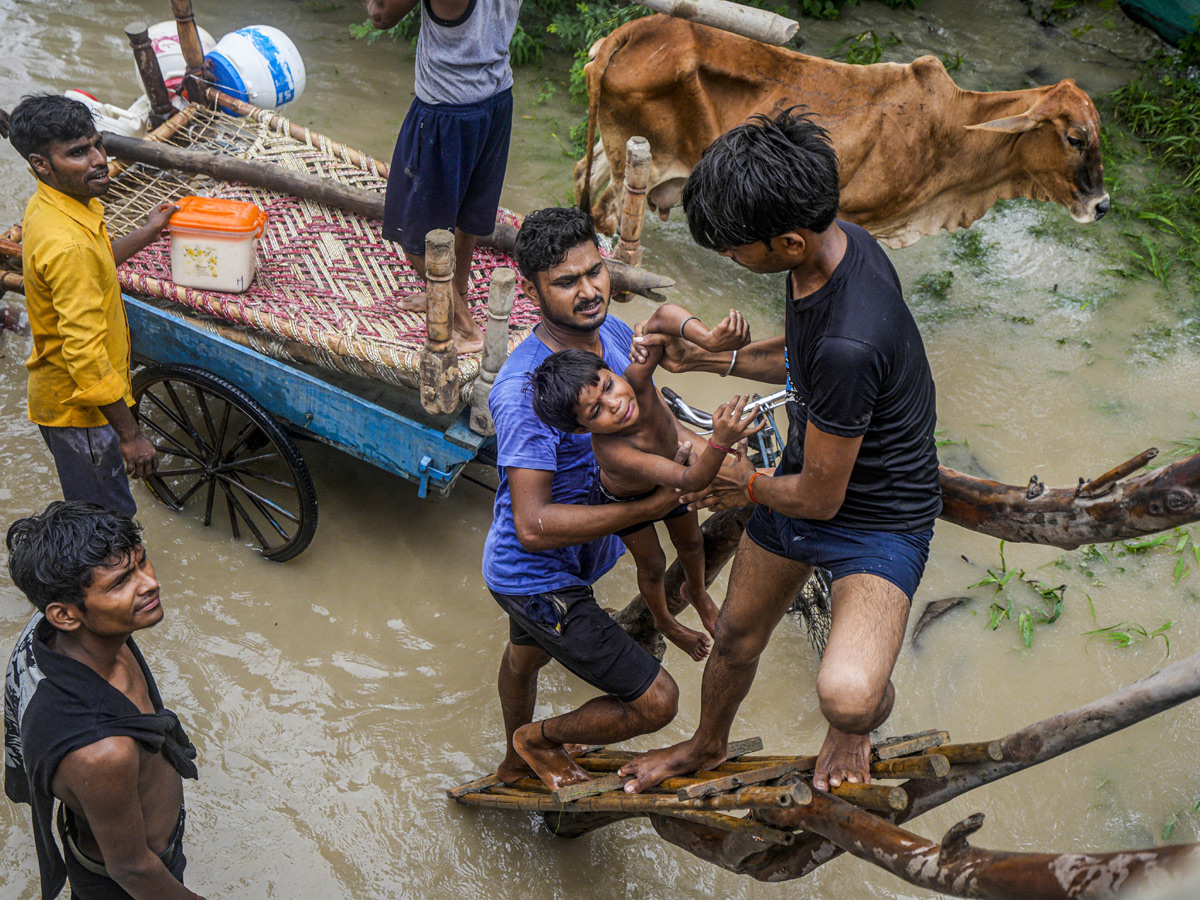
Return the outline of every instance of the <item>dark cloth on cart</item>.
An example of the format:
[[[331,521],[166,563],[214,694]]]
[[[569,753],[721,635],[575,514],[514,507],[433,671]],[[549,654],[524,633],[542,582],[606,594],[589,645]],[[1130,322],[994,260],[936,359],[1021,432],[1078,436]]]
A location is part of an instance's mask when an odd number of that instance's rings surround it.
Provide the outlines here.
[[[589,505],[603,505],[611,503],[632,502],[648,498],[656,492],[657,488],[641,493],[629,496],[620,497],[613,494],[603,485],[601,474],[597,469],[588,500]],[[615,536],[624,537],[636,533],[646,528],[651,527],[657,522],[670,520],[688,514],[689,510],[686,505],[679,505],[666,514],[658,518],[644,521],[617,531]]]
[[[153,676],[132,637],[126,642],[144,676],[155,713],[142,713],[132,701],[87,665],[55,651],[48,644],[55,630],[40,612],[34,616],[18,640],[6,670],[4,708],[5,750],[5,792],[11,801],[31,805],[43,900],[53,900],[63,887],[69,870],[53,839],[53,777],[63,757],[76,750],[113,736],[131,737],[150,753],[159,753],[184,778],[197,778],[196,752],[175,713],[164,707]]]
[[[131,518],[137,513],[137,506],[132,494],[118,435],[111,425],[91,427],[57,427],[40,425],[39,429],[45,442],[53,456],[64,499],[70,501],[82,501],[92,503]]]

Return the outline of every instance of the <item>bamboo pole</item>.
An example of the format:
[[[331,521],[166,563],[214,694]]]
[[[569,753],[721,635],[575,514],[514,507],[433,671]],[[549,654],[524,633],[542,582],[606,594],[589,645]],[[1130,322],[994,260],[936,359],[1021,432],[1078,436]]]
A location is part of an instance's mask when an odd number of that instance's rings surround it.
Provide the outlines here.
[[[621,790],[564,801],[559,799],[537,778],[520,779],[514,786],[494,786],[482,791],[459,794],[455,799],[467,805],[487,806],[486,798],[499,796],[512,801],[511,807],[532,811],[579,812],[641,812],[667,810],[698,810],[721,811],[759,809],[789,809],[808,802],[813,792],[806,784],[798,783],[782,786],[752,786],[710,797],[682,800],[670,793],[628,794]]]
[[[767,44],[782,45],[791,39],[798,30],[800,23],[771,12],[723,0],[636,0],[639,4],[657,12],[727,31]]]
[[[1003,760],[1003,749],[998,741],[958,744],[947,744],[926,752],[941,755],[947,758],[951,766],[989,762],[998,762]]]
[[[202,99],[204,88],[196,79],[196,75],[205,66],[204,53],[194,16],[191,0],[171,0],[171,6],[176,25],[180,48],[188,70],[183,85],[187,98],[195,102]]]
[[[145,22],[137,21],[126,26],[125,31],[132,49],[138,71],[145,93],[151,104],[150,124],[154,128],[160,127],[175,112],[161,70],[158,60],[148,36],[148,28]]]
[[[486,436],[494,435],[495,431],[488,404],[491,389],[497,374],[507,358],[509,319],[514,304],[516,275],[510,267],[500,267],[493,270],[488,296],[488,317],[479,375],[472,388],[471,401],[470,428],[477,433]]]
[[[650,144],[645,137],[633,136],[627,140],[623,199],[620,219],[618,244],[614,256],[622,262],[635,266],[640,264],[644,251],[640,244],[646,201],[646,193],[652,161]]]
[[[427,324],[427,340],[420,358],[419,374],[422,407],[429,413],[435,415],[452,413],[460,402],[458,356],[452,329],[454,297],[452,281],[454,273],[454,235],[447,229],[437,229],[429,233],[426,238]]]

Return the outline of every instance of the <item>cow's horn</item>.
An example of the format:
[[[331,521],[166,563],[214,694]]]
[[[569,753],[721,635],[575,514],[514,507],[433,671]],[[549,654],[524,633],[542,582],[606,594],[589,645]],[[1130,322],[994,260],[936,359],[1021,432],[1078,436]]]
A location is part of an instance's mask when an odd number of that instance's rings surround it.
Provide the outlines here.
[[[965,126],[966,130],[988,130],[1014,134],[1033,130],[1041,123],[1042,119],[1036,118],[1027,113],[998,119],[987,122]]]

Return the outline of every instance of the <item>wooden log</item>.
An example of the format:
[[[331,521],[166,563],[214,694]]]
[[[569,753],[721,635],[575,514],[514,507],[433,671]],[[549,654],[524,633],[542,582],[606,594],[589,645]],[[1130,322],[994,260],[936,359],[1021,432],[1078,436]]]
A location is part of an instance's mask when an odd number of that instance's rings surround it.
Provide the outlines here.
[[[866,809],[890,813],[905,809],[908,804],[908,794],[902,787],[876,784],[859,784],[845,782],[830,790],[833,795],[851,804]]]
[[[768,11],[722,0],[635,0],[640,4],[654,11],[734,33],[766,44],[783,45],[795,35],[799,27],[798,22]]]
[[[102,135],[105,148],[110,155],[163,169],[175,170],[204,175],[220,180],[245,183],[257,187],[295,196],[376,219],[382,219],[384,197],[382,193],[355,188],[329,179],[289,171],[269,163],[246,160],[214,153],[187,149],[159,142],[152,142],[109,133]]]
[[[434,415],[451,413],[458,407],[460,400],[458,357],[452,329],[454,297],[452,281],[454,273],[454,234],[445,228],[429,232],[426,239],[427,323],[427,340],[420,357],[419,374],[422,407],[427,412]]]
[[[678,789],[677,796],[681,799],[693,799],[733,790],[754,784],[781,778],[787,775],[807,770],[803,759],[764,767],[741,773],[700,779],[695,783]]]
[[[640,244],[646,201],[646,193],[652,160],[649,142],[644,137],[631,136],[626,145],[626,164],[623,199],[620,219],[618,244],[614,255],[620,261],[633,266],[639,265],[643,255],[643,249]]]
[[[811,804],[798,808],[794,816],[806,830],[820,834],[856,856],[913,885],[951,895],[992,900],[1093,900],[1136,893],[1140,884],[1162,885],[1178,881],[1200,860],[1200,845],[1195,844],[1103,853],[1002,853],[969,846],[967,838],[983,826],[984,816],[978,813],[950,828],[939,845],[818,791]]]
[[[872,778],[943,778],[950,772],[950,763],[944,755],[937,753],[871,762],[870,771]]]
[[[933,730],[925,732],[894,738],[886,739],[875,744],[872,749],[876,760],[886,760],[906,756],[938,747],[948,742],[949,734],[944,731]]]
[[[6,291],[10,291],[24,295],[24,282],[22,276],[16,273],[10,272],[2,272],[0,275],[0,290]]]
[[[512,787],[498,785],[479,791],[460,794],[454,799],[466,805],[515,808],[530,811],[580,812],[644,812],[662,810],[702,810],[789,809],[807,802],[812,792],[807,785],[800,783],[783,786],[755,786],[712,797],[684,801],[671,794],[653,793],[628,794],[623,791],[613,791],[598,795],[580,797],[569,801],[560,801],[553,793],[542,793],[545,788],[529,790],[520,784]],[[497,804],[493,800],[504,801]]]
[[[447,795],[452,799],[457,799],[467,794],[479,792],[498,785],[503,784],[497,774],[491,774],[472,781],[448,790]]]
[[[471,401],[470,428],[477,433],[486,436],[496,434],[488,404],[491,389],[497,374],[507,358],[509,319],[514,304],[516,275],[509,267],[500,267],[493,270],[489,288],[488,307],[488,317],[479,375],[472,388]]]
[[[180,48],[188,70],[183,85],[184,91],[189,100],[198,101],[203,98],[204,87],[194,77],[205,66],[204,53],[202,44],[194,17],[191,0],[171,0],[171,6],[176,25]]]
[[[951,766],[987,762],[998,762],[1003,760],[1003,751],[998,741],[957,744],[947,744],[926,752],[946,757]]]
[[[22,259],[22,249],[21,244],[0,237],[0,254],[17,259]]]
[[[1143,468],[1158,455],[1159,449],[1152,447],[1094,479],[1088,482],[1081,478],[1079,486],[1076,491],[1076,496],[1090,498],[1098,497],[1111,489],[1113,485]]]
[[[897,823],[923,814],[971,790],[1049,760],[1200,696],[1200,653],[1174,663],[1148,677],[1093,702],[1033,724],[994,742],[1003,748],[1003,761],[987,761],[954,769],[946,779],[911,782],[905,786],[910,800],[908,808],[894,816]],[[702,827],[650,817],[661,837],[718,866],[765,881],[780,881],[802,877],[844,852],[834,840],[814,835],[800,836],[792,847],[763,853],[761,847],[730,835],[717,839]],[[757,814],[774,824],[788,828],[806,828],[797,812],[781,810]],[[578,817],[568,824],[575,836],[587,832],[587,818]],[[1026,894],[1016,893],[1003,898],[1024,898]]]
[[[943,519],[966,528],[1012,542],[1044,544],[1070,550],[1084,544],[1108,542],[1143,536],[1188,524],[1200,518],[1200,454],[1195,454],[1151,472],[1118,482],[1099,497],[1076,496],[1076,488],[1048,489],[1033,497],[1027,496],[1027,488],[977,478],[942,467],[940,471],[943,496]]]
[[[149,122],[152,128],[157,128],[173,115],[175,110],[171,102],[158,60],[148,36],[148,28],[145,22],[137,21],[126,26],[125,31],[130,43],[144,91],[151,104],[151,111]]]
[[[183,109],[176,112],[161,125],[145,136],[145,141],[164,143],[170,141],[177,133],[194,119],[201,107],[196,104],[190,104]],[[108,165],[110,178],[116,178],[133,164],[133,161],[110,158]]]

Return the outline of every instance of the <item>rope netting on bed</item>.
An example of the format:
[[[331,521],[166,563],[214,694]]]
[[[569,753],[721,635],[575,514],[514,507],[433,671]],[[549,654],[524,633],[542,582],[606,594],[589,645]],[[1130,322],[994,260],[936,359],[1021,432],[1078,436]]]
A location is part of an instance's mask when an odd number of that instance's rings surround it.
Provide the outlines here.
[[[406,384],[415,376],[426,337],[425,315],[399,309],[395,299],[423,290],[423,284],[394,243],[382,239],[380,222],[290,195],[136,164],[120,171],[104,201],[109,229],[115,237],[136,228],[158,203],[192,194],[253,202],[267,213],[267,226],[257,250],[257,275],[246,293],[228,294],[181,287],[171,281],[169,238],[164,238],[142,251],[118,269],[122,288],[133,295],[169,300],[222,322],[257,329],[317,351],[311,355],[330,367]],[[307,142],[291,137],[287,120],[267,110],[243,119],[193,105],[185,113],[191,117],[169,140],[179,146],[266,162],[294,171],[329,178],[358,188],[382,191],[387,183],[373,159],[307,132]],[[474,255],[468,299],[477,322],[486,328],[486,300],[493,269],[516,263],[500,251],[478,246]],[[524,338],[538,321],[537,307],[518,289],[508,332],[510,348]],[[460,358],[461,382],[473,380],[479,372],[478,353]],[[254,346],[279,348],[279,342],[255,341]],[[516,217],[502,210],[502,216],[515,225]]]

